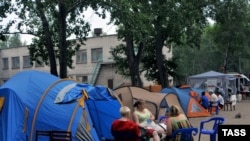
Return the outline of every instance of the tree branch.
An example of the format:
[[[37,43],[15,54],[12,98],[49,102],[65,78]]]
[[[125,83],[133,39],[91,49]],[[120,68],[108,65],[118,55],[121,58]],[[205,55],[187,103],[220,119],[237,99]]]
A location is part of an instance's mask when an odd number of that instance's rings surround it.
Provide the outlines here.
[[[70,13],[72,11],[83,2],[83,0],[79,0],[77,1],[74,3],[73,3],[72,7],[69,8],[66,13]]]

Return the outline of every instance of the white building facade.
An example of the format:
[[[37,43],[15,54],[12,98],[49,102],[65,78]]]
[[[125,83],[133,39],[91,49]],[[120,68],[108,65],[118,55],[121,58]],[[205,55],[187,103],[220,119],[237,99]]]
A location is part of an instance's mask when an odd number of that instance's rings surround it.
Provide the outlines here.
[[[114,66],[114,62],[111,58],[110,49],[113,48],[122,43],[122,41],[117,40],[117,35],[106,35],[104,36],[100,36],[88,38],[84,45],[81,46],[80,49],[73,58],[73,68],[71,69],[69,68],[67,69],[69,77],[85,83],[90,83],[94,85],[102,85],[106,86],[110,88],[115,88],[121,86],[121,85],[130,83],[130,79],[122,76],[116,73],[116,69]],[[50,73],[50,67],[46,65],[40,65],[35,63],[31,66],[30,60],[29,51],[27,47],[18,47],[14,48],[0,49],[0,59],[1,57],[0,66],[1,64],[0,73],[0,86],[15,74],[20,71],[27,70],[37,70],[46,72]],[[165,48],[163,53],[166,54],[167,58],[172,58],[172,51]],[[142,75],[142,78],[144,85],[151,85],[154,83],[145,80]],[[58,68],[59,71],[59,65]]]

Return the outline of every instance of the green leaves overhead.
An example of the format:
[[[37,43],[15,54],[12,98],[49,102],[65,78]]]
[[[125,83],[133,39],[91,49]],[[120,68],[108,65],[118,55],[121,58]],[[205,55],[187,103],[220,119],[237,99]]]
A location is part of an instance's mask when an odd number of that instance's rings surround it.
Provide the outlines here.
[[[31,59],[35,61],[41,61],[40,58],[47,64],[50,64],[52,74],[57,75],[56,64],[56,58],[60,59],[60,66],[66,66],[64,67],[60,67],[60,71],[61,77],[67,77],[66,71],[67,67],[72,67],[72,57],[79,48],[79,45],[84,43],[88,34],[90,30],[90,26],[88,22],[84,21],[84,16],[83,12],[90,6],[97,7],[97,1],[85,0],[78,0],[74,1],[70,0],[31,0],[14,0],[12,4],[5,6],[3,13],[6,14],[15,14],[18,18],[9,20],[9,24],[4,27],[0,27],[1,29],[1,39],[3,34],[7,34],[12,32],[10,29],[14,26],[16,26],[16,31],[22,34],[29,34],[34,36],[33,43],[29,46],[30,51]],[[75,40],[69,42],[65,39],[75,37]]]
[[[164,87],[168,84],[168,75],[177,75],[173,72],[177,67],[173,60],[166,60],[166,59],[162,51],[164,47],[171,47],[172,44],[187,44],[190,46],[197,47],[199,46],[200,36],[202,32],[202,28],[207,24],[206,17],[209,12],[206,11],[209,4],[207,1],[200,1],[196,0],[192,1],[188,0],[179,1],[175,0],[149,0],[145,1],[129,0],[112,0],[112,3],[109,3],[110,8],[107,8],[111,15],[111,19],[120,27],[118,31],[119,38],[128,41],[129,38],[133,43],[127,44],[127,46],[120,49],[125,49],[124,53],[127,57],[129,65],[138,59],[140,64],[134,68],[139,68],[140,73],[144,71],[148,80],[156,80]],[[143,45],[143,50],[139,49],[141,42]],[[137,54],[133,54],[134,50],[138,50]],[[130,69],[130,73],[134,70]]]

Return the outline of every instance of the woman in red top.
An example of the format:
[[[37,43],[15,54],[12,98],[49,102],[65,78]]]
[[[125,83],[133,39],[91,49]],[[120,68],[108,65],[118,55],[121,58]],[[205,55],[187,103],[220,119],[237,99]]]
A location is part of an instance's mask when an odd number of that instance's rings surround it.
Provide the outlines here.
[[[120,110],[121,118],[116,120],[112,123],[111,132],[114,137],[114,141],[140,141],[140,132],[139,128],[137,124],[130,120],[129,121],[130,113],[130,109],[126,106],[124,106],[120,108]]]

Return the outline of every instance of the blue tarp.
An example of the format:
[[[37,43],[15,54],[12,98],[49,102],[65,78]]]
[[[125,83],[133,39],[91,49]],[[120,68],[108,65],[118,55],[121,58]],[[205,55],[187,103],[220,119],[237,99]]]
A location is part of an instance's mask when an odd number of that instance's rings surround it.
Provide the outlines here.
[[[23,71],[16,74],[3,85],[0,88],[0,97],[4,98],[3,108],[0,112],[0,141],[31,141],[35,140],[35,130],[70,130],[73,136],[73,140],[77,141],[76,134],[79,129],[80,122],[81,124],[86,126],[81,126],[81,131],[85,131],[82,136],[90,137],[92,141],[99,141],[102,137],[111,139],[112,137],[110,132],[110,128],[112,121],[120,117],[119,111],[120,105],[119,101],[113,96],[111,90],[103,86],[94,86],[77,82],[73,80],[62,79],[44,72],[36,71]],[[87,93],[88,99],[83,102],[85,104],[81,106],[79,104],[84,95],[83,92]],[[60,93],[61,102],[55,103],[56,98]],[[90,130],[89,131],[86,125],[90,125]],[[82,117],[84,120],[80,121]]]

